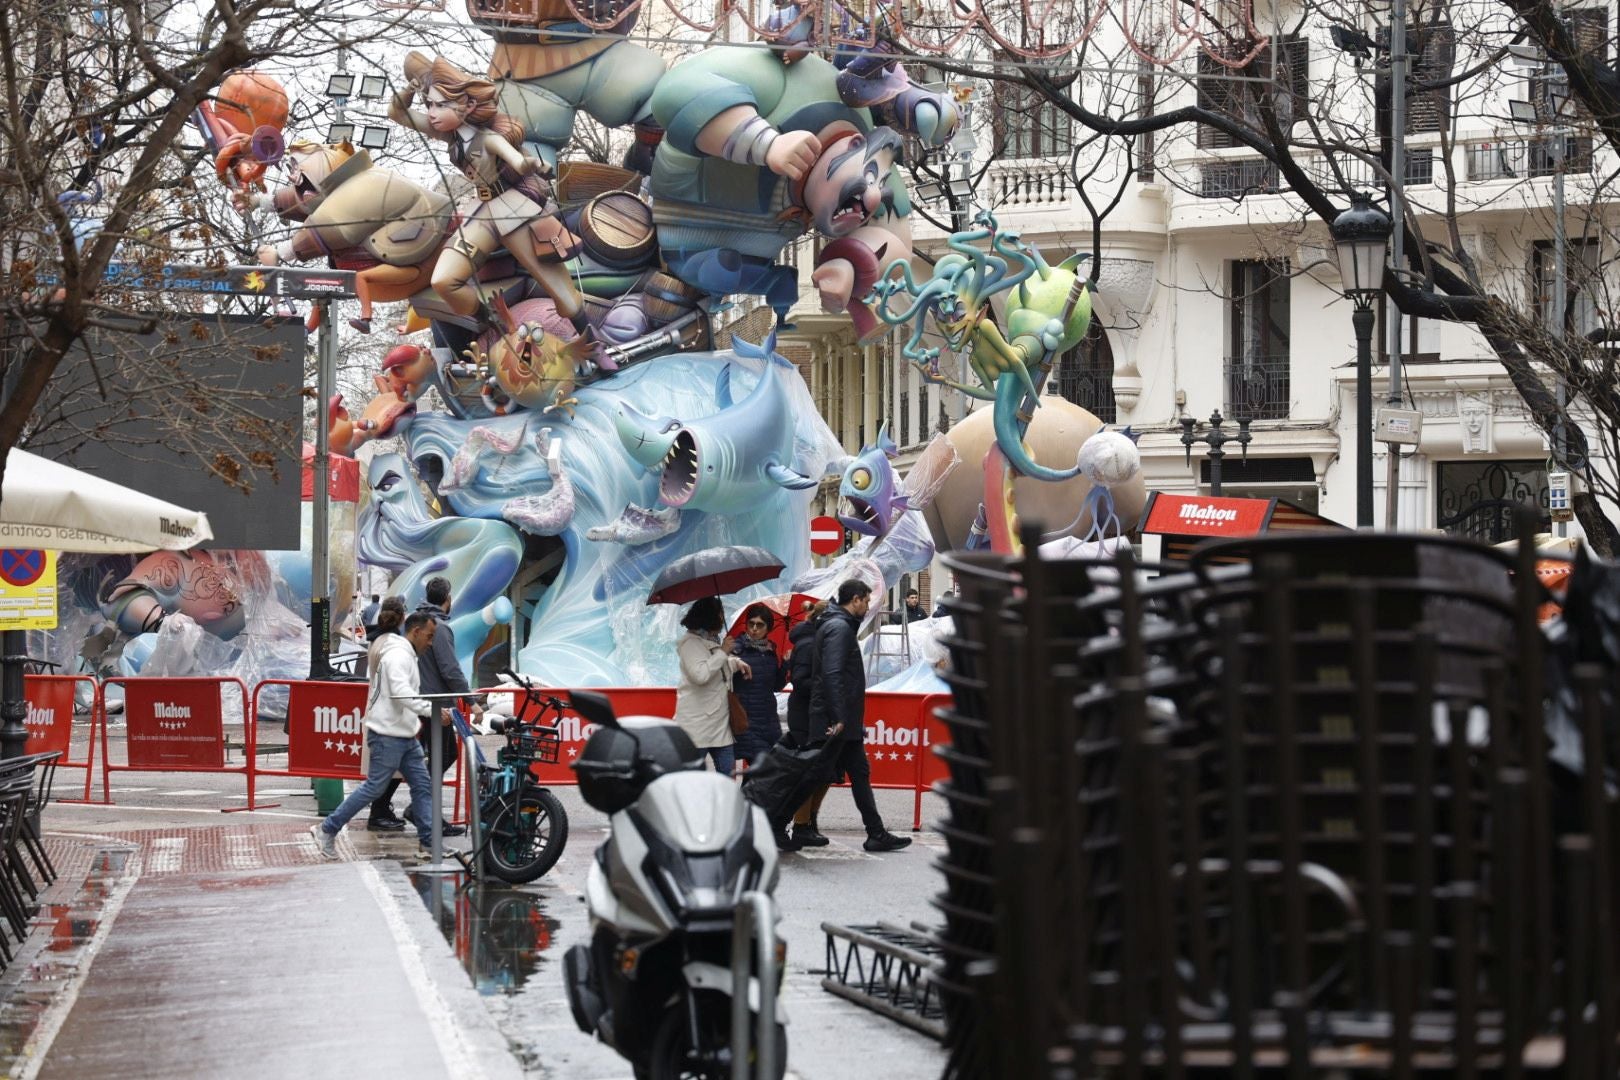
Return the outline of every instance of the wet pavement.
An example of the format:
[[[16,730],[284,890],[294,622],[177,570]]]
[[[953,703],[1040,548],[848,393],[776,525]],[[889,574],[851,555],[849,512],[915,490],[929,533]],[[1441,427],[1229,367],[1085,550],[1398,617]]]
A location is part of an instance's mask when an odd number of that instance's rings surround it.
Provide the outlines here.
[[[606,834],[606,821],[568,789],[557,789],[572,822],[570,842],[557,867],[534,885],[466,884],[462,875],[429,876],[411,862],[415,839],[347,829],[338,842],[343,864],[323,862],[303,830],[316,818],[308,793],[289,787],[276,811],[218,817],[218,809],[236,803],[233,779],[187,775],[116,788],[116,807],[52,806],[45,825],[50,843],[77,842],[81,856],[42,912],[41,958],[0,977],[0,1052],[13,1075],[57,1077],[233,1076],[538,1076],[571,1080],[629,1080],[629,1064],[573,1026],[563,986],[562,952],[590,934],[582,890],[593,850]],[[823,991],[823,923],[929,920],[940,841],[925,832],[908,852],[878,858],[859,851],[860,829],[847,795],[839,794],[822,815],[833,846],[784,858],[778,897],[789,950],[784,1006],[789,1018],[789,1076],[806,1080],[932,1080],[942,1072],[945,1054],[930,1040]],[[892,821],[909,818],[909,795],[879,792],[880,807]]]

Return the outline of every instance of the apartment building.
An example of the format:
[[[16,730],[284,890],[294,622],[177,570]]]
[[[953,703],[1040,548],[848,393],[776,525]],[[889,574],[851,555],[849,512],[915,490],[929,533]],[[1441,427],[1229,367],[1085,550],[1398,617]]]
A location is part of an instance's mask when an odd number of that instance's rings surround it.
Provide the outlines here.
[[[1222,467],[1225,495],[1278,496],[1341,523],[1355,522],[1356,344],[1328,231],[1286,187],[1275,165],[1213,128],[1185,128],[1157,134],[1087,180],[1099,204],[1120,195],[1103,223],[1092,336],[1062,359],[1044,391],[1081,404],[1109,423],[1138,431],[1148,489],[1185,493],[1211,491],[1206,446],[1185,447],[1182,420],[1222,412],[1231,433],[1246,419],[1252,439],[1244,455],[1231,443]],[[1405,190],[1425,235],[1447,250],[1461,245],[1493,293],[1552,319],[1556,234],[1551,208],[1560,172],[1567,204],[1564,333],[1588,335],[1602,323],[1614,249],[1606,187],[1614,156],[1571,121],[1522,125],[1509,120],[1512,99],[1528,99],[1546,120],[1547,79],[1500,65],[1476,78],[1409,99]],[[1492,540],[1506,538],[1512,505],[1529,499],[1546,509],[1549,448],[1483,336],[1471,325],[1406,318],[1401,327],[1404,403],[1423,415],[1421,441],[1399,450],[1394,519],[1386,518],[1388,446],[1375,448],[1375,520],[1405,529],[1442,530]],[[1091,247],[1093,223],[1074,182],[1103,154],[1123,155],[1118,142],[1077,149],[1085,135],[1049,103],[1008,108],[1005,85],[974,84],[973,207],[990,209],[1052,260]],[[960,396],[923,382],[890,344],[858,349],[846,320],[819,314],[806,260],[804,298],[787,346],[805,366],[823,414],[853,452],[887,419],[896,441],[910,454],[963,413]],[[1335,116],[1341,134],[1371,127],[1374,57],[1344,53],[1325,24],[1276,38],[1272,72],[1289,87],[1295,118]],[[1140,96],[1130,107],[1160,112],[1196,102],[1244,117],[1255,86],[1200,54],[1136,79]],[[1459,28],[1501,17],[1495,5],[1456,5],[1452,12],[1428,12],[1412,36],[1415,78],[1433,84],[1468,66],[1472,53]],[[1294,149],[1338,206],[1348,205],[1347,188],[1383,194],[1382,182],[1365,162]],[[1611,10],[1577,6],[1570,16],[1612,60]],[[1380,405],[1388,392],[1390,333],[1382,307],[1375,332],[1374,391]],[[944,231],[918,220],[918,249],[941,251]],[[1368,38],[1384,43],[1379,11],[1364,20]]]

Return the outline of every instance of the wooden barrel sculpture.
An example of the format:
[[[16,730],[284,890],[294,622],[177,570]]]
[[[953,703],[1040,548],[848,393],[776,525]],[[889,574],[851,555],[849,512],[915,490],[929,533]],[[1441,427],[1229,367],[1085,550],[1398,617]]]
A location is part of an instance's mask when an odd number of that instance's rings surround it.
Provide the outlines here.
[[[606,267],[617,269],[632,269],[646,264],[656,248],[656,235],[650,207],[638,196],[630,192],[617,191],[601,194],[590,200],[581,213],[579,230],[587,252]]]

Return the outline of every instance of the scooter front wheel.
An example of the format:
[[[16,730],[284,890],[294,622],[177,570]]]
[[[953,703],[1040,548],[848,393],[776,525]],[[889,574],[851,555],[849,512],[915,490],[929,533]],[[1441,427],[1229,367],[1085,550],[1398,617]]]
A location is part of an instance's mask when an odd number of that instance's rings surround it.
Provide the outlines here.
[[[517,797],[505,799],[485,824],[487,839],[484,846],[484,864],[487,872],[502,880],[513,883],[527,883],[538,879],[556,863],[565,847],[568,835],[568,819],[560,801],[547,789],[526,786]]]
[[[637,1071],[638,1080],[730,1080],[729,1053],[730,1001],[719,995],[699,994],[699,1032],[707,1045],[697,1048],[692,1047],[688,1016],[685,1009],[673,1008],[667,1011],[656,1032],[647,1068]],[[775,1080],[781,1080],[786,1071],[787,1039],[785,1026],[779,1023],[775,1027]],[[750,1025],[756,1021],[754,1015],[750,1014]]]

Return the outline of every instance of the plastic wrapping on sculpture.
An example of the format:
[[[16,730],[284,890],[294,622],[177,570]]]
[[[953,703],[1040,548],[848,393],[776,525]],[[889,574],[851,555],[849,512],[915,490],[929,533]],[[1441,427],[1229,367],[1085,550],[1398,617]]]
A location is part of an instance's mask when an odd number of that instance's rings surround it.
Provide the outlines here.
[[[878,634],[869,635],[862,643],[869,690],[923,693],[950,693],[936,667],[947,654],[941,638],[953,632],[951,619],[942,617],[914,621],[904,625],[888,624],[883,627],[881,642]],[[908,638],[909,652],[902,652],[898,638],[903,629]]]
[[[62,555],[59,580],[59,625],[51,637],[48,656],[63,672],[93,674],[100,678],[163,675],[229,676],[242,679],[250,688],[262,679],[303,677],[309,668],[309,635],[305,619],[285,605],[291,591],[276,569],[282,565],[295,565],[293,553],[222,550],[133,556]],[[106,689],[111,704],[121,707],[122,692],[115,686]],[[304,602],[307,608],[307,562]]]
[[[424,601],[427,581],[442,576],[452,583],[451,627],[455,633],[457,657],[470,678],[478,651],[495,623],[509,621],[513,610],[505,593],[518,569],[524,547],[517,530],[499,518],[502,504],[520,496],[526,479],[516,470],[489,477],[484,466],[473,467],[467,487],[445,497],[445,513],[431,510],[411,462],[424,453],[415,441],[419,433],[426,443],[433,420],[449,419],[437,414],[416,417],[411,426],[411,459],[397,452],[375,453],[368,466],[369,500],[360,512],[356,530],[356,551],[360,563],[399,572],[388,592],[403,597],[408,611]],[[446,471],[469,432],[463,428],[433,447]],[[504,497],[486,500],[467,492],[500,491]]]
[[[936,262],[932,276],[920,284],[913,278],[909,261],[892,261],[868,298],[882,322],[911,329],[902,351],[927,380],[993,403],[997,446],[1017,474],[1055,482],[1078,474],[1079,466],[1056,469],[1034,461],[1025,446],[1020,411],[1040,405],[1039,385],[1057,357],[1084,340],[1091,319],[1088,283],[1075,272],[1085,255],[1073,255],[1056,266],[1049,265],[1035,246],[1021,242],[1018,231],[1002,229],[987,210],[975,216],[976,227],[948,237],[951,252]],[[939,366],[943,348],[921,344],[929,330],[942,334],[948,351],[965,355],[978,383],[965,383],[948,378]],[[1005,293],[1001,320],[992,317],[991,301]],[[902,295],[910,304],[897,312],[891,304]]]
[[[886,452],[881,448],[885,437],[880,433],[879,446],[854,458],[845,468],[843,486],[850,486],[851,474],[862,467],[888,476],[874,482],[903,495],[905,509],[885,521],[882,533],[869,533],[826,566],[809,570],[794,581],[793,590],[825,599],[833,597],[842,581],[854,577],[867,582],[879,594],[898,585],[904,576],[928,568],[936,553],[932,537],[922,513],[961,461],[956,449],[943,434],[934,436],[903,481],[896,481]],[[870,529],[871,525],[858,513],[839,516],[852,529],[856,519]],[[877,618],[875,607],[866,621]]]
[[[668,685],[675,681],[678,606],[646,606],[650,583],[671,560],[706,548],[737,544],[764,547],[787,567],[781,578],[725,598],[729,608],[772,594],[808,566],[809,490],[782,486],[770,473],[819,478],[843,453],[817,411],[801,376],[777,357],[766,363],[761,348],[739,341],[737,352],[678,354],[620,371],[607,380],[579,388],[573,416],[527,412],[474,421],[434,413],[415,416],[406,437],[411,460],[437,459],[447,474],[474,427],[487,429],[472,463],[461,466],[462,482],[440,493],[448,512],[487,522],[501,517],[514,497],[543,496],[553,488],[552,474],[539,449],[538,431],[561,444],[560,463],[573,488],[574,515],[558,532],[564,558],[556,576],[528,613],[533,621],[519,656],[520,671],[553,685]],[[622,408],[644,417],[680,417],[706,479],[680,507],[661,507],[667,450],[649,457],[653,468],[625,452]],[[362,527],[362,560],[390,566],[366,553],[372,549],[399,565],[398,529],[378,537]],[[644,531],[668,533],[634,545],[587,538],[626,530],[633,515],[658,523]],[[765,429],[735,406],[751,400],[779,422]],[[733,506],[726,482],[751,493],[738,512],[718,512],[713,506]],[[405,459],[394,454],[396,472]]]

